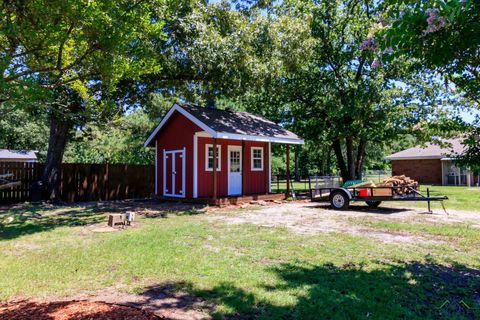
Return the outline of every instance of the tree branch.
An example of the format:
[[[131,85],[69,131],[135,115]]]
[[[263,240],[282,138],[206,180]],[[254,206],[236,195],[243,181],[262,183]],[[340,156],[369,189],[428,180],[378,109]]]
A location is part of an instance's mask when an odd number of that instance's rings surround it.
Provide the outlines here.
[[[56,68],[59,69],[61,69],[62,62],[63,56],[63,50],[64,46],[70,35],[74,27],[74,26],[73,22],[69,28],[68,29],[65,38],[61,43],[59,47],[59,51],[58,52]]]

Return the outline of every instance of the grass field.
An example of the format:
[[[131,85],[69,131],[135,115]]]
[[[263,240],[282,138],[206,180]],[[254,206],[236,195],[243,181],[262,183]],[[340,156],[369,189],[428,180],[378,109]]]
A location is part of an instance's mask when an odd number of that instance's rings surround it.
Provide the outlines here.
[[[403,243],[383,243],[368,237],[335,232],[308,235],[293,233],[283,227],[273,228],[242,224],[229,224],[210,219],[220,214],[231,216],[244,214],[245,210],[241,209],[204,214],[194,210],[165,212],[147,217],[139,214],[136,228],[110,233],[94,233],[94,227],[106,221],[105,214],[111,209],[95,207],[48,207],[29,206],[20,208],[0,211],[0,243],[2,249],[0,263],[0,300],[18,297],[67,297],[83,291],[99,291],[122,284],[122,290],[142,295],[151,287],[168,287],[200,299],[213,307],[207,312],[215,318],[258,319],[470,319],[480,316],[480,272],[480,233],[461,224],[438,226],[363,219],[356,222],[366,228],[424,235],[439,240],[412,245]]]

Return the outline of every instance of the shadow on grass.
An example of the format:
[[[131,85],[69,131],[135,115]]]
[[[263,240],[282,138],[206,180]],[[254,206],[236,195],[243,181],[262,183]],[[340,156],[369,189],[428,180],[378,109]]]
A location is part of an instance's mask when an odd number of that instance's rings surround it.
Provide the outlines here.
[[[13,239],[22,236],[51,230],[56,228],[65,226],[69,227],[89,225],[105,221],[106,217],[102,211],[95,207],[69,207],[58,212],[49,213],[47,208],[37,205],[23,208],[16,208],[6,211],[0,212],[0,241],[3,240]],[[54,207],[57,210],[62,207]]]
[[[0,241],[11,239],[26,235],[52,230],[58,227],[69,227],[90,225],[102,222],[107,220],[106,214],[111,213],[123,213],[129,211],[133,211],[148,218],[166,218],[170,215],[194,215],[202,213],[201,209],[205,206],[197,206],[190,204],[163,202],[152,200],[127,200],[123,201],[114,201],[96,202],[76,203],[72,205],[59,206],[55,206],[47,204],[23,204],[6,207],[0,207]]]
[[[371,270],[364,270],[361,265],[348,264],[341,267],[328,264],[322,265],[284,264],[273,266],[268,269],[278,280],[276,285],[265,285],[257,288],[277,297],[293,295],[293,299],[287,299],[285,303],[274,303],[242,288],[236,287],[232,282],[224,282],[210,289],[200,289],[189,283],[181,283],[148,287],[142,294],[145,298],[145,305],[154,300],[164,299],[173,288],[179,292],[189,293],[180,295],[182,301],[176,301],[174,307],[185,309],[195,308],[199,300],[212,307],[206,309],[214,318],[225,319],[401,319],[480,319],[480,271],[459,265],[451,267],[432,263],[413,262],[408,264],[386,265],[379,269]],[[222,305],[232,311],[222,312],[216,311],[214,305]]]

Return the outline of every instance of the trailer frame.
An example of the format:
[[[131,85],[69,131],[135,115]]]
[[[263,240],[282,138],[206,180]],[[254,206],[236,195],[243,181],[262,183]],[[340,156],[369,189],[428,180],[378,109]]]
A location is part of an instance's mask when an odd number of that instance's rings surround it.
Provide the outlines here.
[[[341,187],[321,188],[310,188],[310,196],[312,201],[323,202],[330,202],[333,209],[340,210],[347,210],[351,201],[365,202],[371,207],[377,207],[381,202],[390,201],[422,201],[427,202],[428,212],[432,214],[431,205],[431,201],[441,201],[448,200],[448,196],[430,196],[430,191],[428,187],[426,190],[426,195],[422,194],[416,187],[409,187],[399,186],[395,187],[361,187],[345,188]],[[360,196],[360,190],[367,190],[367,196]]]

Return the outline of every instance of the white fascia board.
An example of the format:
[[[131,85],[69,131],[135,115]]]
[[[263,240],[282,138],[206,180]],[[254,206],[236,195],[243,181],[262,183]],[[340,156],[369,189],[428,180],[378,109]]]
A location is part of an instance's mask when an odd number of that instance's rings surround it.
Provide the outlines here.
[[[248,141],[269,142],[273,143],[294,144],[299,145],[304,144],[304,140],[300,139],[277,138],[273,137],[269,137],[249,135],[236,134],[232,133],[222,132],[217,132],[215,137],[221,139],[243,140]]]
[[[391,160],[389,161],[396,160],[434,160],[436,159],[441,160],[441,157],[439,156],[419,156],[401,157],[392,157],[389,156],[385,157],[385,160]]]
[[[216,132],[199,120],[177,104],[174,104],[173,106],[164,117],[160,123],[145,142],[143,147],[147,147],[150,143],[155,137],[160,130],[166,123],[168,120],[173,114],[176,111],[180,113],[205,131],[213,136],[215,136]]]

